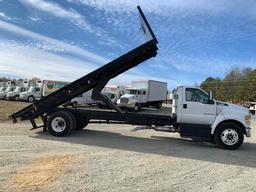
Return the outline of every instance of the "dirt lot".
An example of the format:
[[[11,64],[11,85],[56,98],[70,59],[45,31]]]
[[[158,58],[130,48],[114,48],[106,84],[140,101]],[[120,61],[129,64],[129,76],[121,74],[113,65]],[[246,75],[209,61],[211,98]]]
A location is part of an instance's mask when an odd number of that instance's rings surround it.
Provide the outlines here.
[[[208,143],[193,142],[181,138],[176,134],[157,132],[151,130],[131,131],[134,127],[126,125],[90,125],[87,129],[75,132],[70,137],[62,138],[57,138],[37,130],[29,131],[30,125],[25,123],[12,125],[8,122],[0,123],[0,191],[118,191],[223,191],[256,191],[256,139],[255,131],[252,138],[246,140],[244,144],[239,150],[233,151],[222,150]]]

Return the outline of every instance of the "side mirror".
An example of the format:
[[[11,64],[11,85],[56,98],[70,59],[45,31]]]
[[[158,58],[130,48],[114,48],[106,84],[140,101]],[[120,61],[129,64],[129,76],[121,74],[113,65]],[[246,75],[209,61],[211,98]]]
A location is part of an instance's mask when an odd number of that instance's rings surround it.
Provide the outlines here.
[[[209,100],[213,100],[212,90],[211,92],[210,90],[209,95]]]
[[[209,99],[208,104],[214,104],[215,103],[213,99],[213,95],[211,90],[208,95],[209,95]]]

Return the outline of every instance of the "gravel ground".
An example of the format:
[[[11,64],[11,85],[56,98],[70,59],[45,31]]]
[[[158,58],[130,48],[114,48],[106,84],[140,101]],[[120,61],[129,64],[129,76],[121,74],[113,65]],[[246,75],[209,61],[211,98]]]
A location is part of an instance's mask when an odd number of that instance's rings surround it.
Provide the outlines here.
[[[30,124],[24,123],[12,124],[7,122],[0,124],[0,191],[98,191],[193,191],[256,191],[256,139],[255,131],[252,138],[246,138],[244,145],[236,151],[228,151],[220,149],[208,143],[194,142],[184,139],[180,139],[178,134],[156,132],[151,130],[131,131],[134,127],[126,125],[90,125],[87,129],[74,132],[70,137],[58,138],[42,132],[41,129],[29,131]]]

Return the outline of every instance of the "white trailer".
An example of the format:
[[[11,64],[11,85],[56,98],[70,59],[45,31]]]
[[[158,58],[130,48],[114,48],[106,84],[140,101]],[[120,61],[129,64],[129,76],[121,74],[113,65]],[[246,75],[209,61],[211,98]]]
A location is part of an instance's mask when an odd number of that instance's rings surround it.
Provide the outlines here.
[[[153,106],[159,108],[163,107],[162,106],[162,102],[167,100],[167,83],[153,80],[148,80],[144,81],[132,81],[132,87],[129,89],[127,89],[127,93],[125,95],[121,96],[117,103],[119,107],[133,109],[134,111],[138,111],[142,107],[146,107]]]

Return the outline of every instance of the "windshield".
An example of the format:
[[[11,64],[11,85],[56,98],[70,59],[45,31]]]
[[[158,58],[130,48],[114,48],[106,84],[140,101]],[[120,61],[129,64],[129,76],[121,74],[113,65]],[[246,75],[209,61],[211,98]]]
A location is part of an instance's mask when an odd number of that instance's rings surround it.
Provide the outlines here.
[[[33,91],[35,87],[36,86],[33,86],[29,87],[28,93],[29,92],[33,92]]]
[[[8,86],[6,90],[5,91],[5,92],[9,92],[12,91],[12,87]]]
[[[138,92],[138,90],[127,90],[127,93],[132,95],[136,95]]]
[[[102,94],[109,98],[110,99],[116,98],[114,97],[116,96],[112,93],[107,92],[103,92]]]
[[[21,92],[25,92],[28,91],[28,87],[23,87],[21,90]]]
[[[6,90],[6,88],[5,87],[1,87],[0,90],[0,92],[2,92]]]
[[[14,91],[15,92],[19,92],[20,91],[20,87],[16,87]]]

